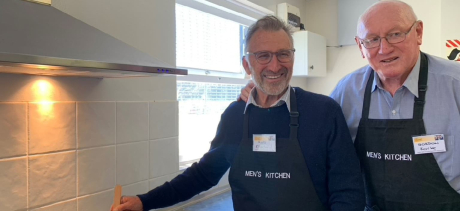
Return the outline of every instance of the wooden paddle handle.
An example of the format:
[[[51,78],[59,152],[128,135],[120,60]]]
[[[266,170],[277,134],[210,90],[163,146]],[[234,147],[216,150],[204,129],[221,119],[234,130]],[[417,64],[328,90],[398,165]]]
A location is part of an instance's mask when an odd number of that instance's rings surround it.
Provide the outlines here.
[[[121,199],[122,195],[122,187],[119,185],[118,184],[115,188],[114,195],[114,207],[119,206],[120,204]]]

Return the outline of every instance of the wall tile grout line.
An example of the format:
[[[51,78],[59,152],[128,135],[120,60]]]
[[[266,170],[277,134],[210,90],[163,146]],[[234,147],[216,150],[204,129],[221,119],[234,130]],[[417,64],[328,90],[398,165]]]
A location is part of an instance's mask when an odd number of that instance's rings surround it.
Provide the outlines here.
[[[60,201],[54,202],[48,204],[40,205],[36,207],[30,208],[32,209],[28,211],[30,211],[41,210],[44,208],[48,208],[53,206],[56,205],[62,204],[73,201],[74,200],[76,199],[74,198],[68,198],[70,199],[65,199]],[[22,211],[24,210],[19,210]]]
[[[119,102],[115,101],[115,186],[118,185],[117,178],[117,169],[118,171],[117,163],[118,157],[117,159],[118,142],[117,137],[118,139],[117,133],[118,135],[118,122],[117,115],[118,103]]]
[[[26,206],[28,209],[30,205],[29,192],[30,192],[29,188],[29,173],[30,169],[29,164],[29,147],[30,137],[29,114],[29,103],[26,103],[26,135],[27,139],[26,144],[26,196],[27,194],[26,199],[27,201]]]
[[[106,148],[115,147],[115,144],[112,144],[108,145],[103,145],[97,146],[83,147],[78,149],[78,151],[83,151],[97,149],[101,149]]]
[[[75,149],[76,147],[75,154],[75,182],[76,188],[75,193],[76,191],[75,200],[77,211],[79,210],[78,196],[79,194],[78,188],[79,182],[78,184],[79,179],[78,172],[79,174],[78,161],[78,154],[79,150],[78,149],[78,137],[79,139],[78,132],[78,111],[77,102],[75,102]]]
[[[150,171],[151,165],[151,161],[150,157],[151,157],[150,153],[151,153],[150,147],[151,143],[150,138],[150,114],[151,116],[150,110],[150,106],[152,102],[149,102],[147,107],[147,111],[148,123],[147,122],[148,130],[148,161],[148,170],[149,168],[148,175],[149,180],[151,177],[151,169]],[[150,185],[148,181],[149,190],[150,189]]]
[[[34,154],[30,154],[28,155],[29,159],[31,157],[43,156],[57,154],[71,152],[75,152],[78,150],[74,149],[67,149],[63,150],[53,151],[43,152]]]
[[[168,137],[166,138],[156,139],[152,140],[148,139],[144,140],[139,140],[133,141],[122,143],[117,144],[117,146],[121,146],[126,145],[140,143],[150,141],[161,141],[161,139],[168,139],[173,137]]]
[[[5,161],[21,158],[25,158],[23,157],[27,158],[28,156],[26,152],[25,154],[21,155],[15,155],[7,157],[4,157],[0,158],[0,161]],[[27,148],[27,143],[26,146]]]

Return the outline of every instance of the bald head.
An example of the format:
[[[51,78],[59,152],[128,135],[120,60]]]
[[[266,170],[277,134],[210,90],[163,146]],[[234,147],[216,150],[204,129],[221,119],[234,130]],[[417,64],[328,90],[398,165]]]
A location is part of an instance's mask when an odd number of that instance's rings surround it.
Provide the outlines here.
[[[373,70],[378,74],[379,78],[386,90],[393,94],[400,88],[416,64],[420,54],[420,45],[422,44],[423,30],[423,22],[418,20],[412,8],[404,2],[392,0],[381,1],[369,7],[359,19],[355,40],[361,52],[362,57],[367,59]]]
[[[417,17],[414,12],[411,6],[402,1],[392,0],[383,0],[385,1],[380,1],[376,3],[371,6],[359,17],[357,27],[357,35],[361,38],[364,30],[365,32],[365,27],[371,18],[374,17],[397,16],[404,22],[408,23],[412,23],[416,21]],[[386,20],[381,20],[384,21]]]

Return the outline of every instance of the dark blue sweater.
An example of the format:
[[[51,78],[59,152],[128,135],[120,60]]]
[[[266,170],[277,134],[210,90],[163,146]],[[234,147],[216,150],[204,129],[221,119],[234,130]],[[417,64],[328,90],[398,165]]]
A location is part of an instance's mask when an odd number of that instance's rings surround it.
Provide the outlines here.
[[[363,211],[365,204],[363,182],[360,172],[359,163],[349,132],[340,107],[337,103],[328,97],[312,93],[296,88],[296,93],[299,115],[299,122],[298,139],[315,188],[322,203],[331,210],[355,210]],[[144,194],[139,196],[146,210],[169,206],[188,199],[201,192],[209,189],[216,184],[231,165],[242,137],[245,102],[233,102],[222,115],[215,137],[211,144],[210,150],[196,163],[172,180]],[[250,111],[249,122],[249,137],[253,134],[276,134],[277,138],[288,138],[290,117],[286,104],[278,107],[267,109],[253,107]]]

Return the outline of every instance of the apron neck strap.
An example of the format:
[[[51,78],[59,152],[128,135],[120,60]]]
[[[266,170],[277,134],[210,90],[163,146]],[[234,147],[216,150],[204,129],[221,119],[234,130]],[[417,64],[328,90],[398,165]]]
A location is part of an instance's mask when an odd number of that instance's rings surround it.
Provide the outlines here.
[[[370,98],[372,87],[373,82],[374,78],[374,71],[372,70],[369,77],[365,90],[363,106],[362,113],[362,118],[367,120],[369,116],[370,104]]]
[[[296,96],[294,90],[294,88],[291,88],[290,91],[290,133],[290,139],[297,139],[297,133],[299,125],[298,122],[299,113],[297,107],[297,103]]]
[[[294,87],[289,90],[290,92],[290,138],[297,138],[297,133],[299,125],[298,122],[299,113],[297,107],[297,102],[294,90]],[[248,107],[245,114],[244,113],[243,132],[243,137],[246,138],[248,137],[249,123],[249,113],[253,105],[251,104],[252,105],[248,105]]]
[[[428,68],[428,62],[426,54],[422,52],[420,52],[421,62],[420,67],[420,71],[418,85],[418,98],[414,96],[414,109],[413,118],[416,119],[423,119],[423,114],[425,101],[425,97],[427,89]]]

